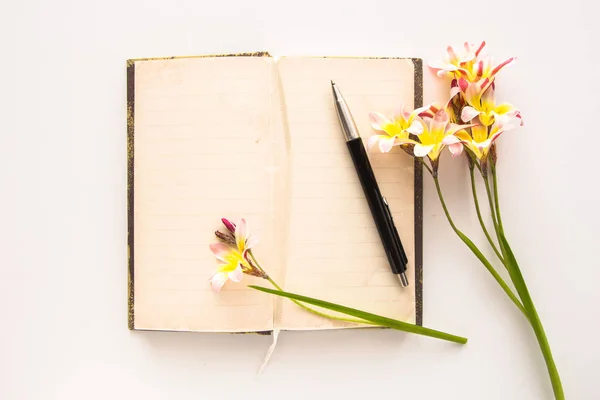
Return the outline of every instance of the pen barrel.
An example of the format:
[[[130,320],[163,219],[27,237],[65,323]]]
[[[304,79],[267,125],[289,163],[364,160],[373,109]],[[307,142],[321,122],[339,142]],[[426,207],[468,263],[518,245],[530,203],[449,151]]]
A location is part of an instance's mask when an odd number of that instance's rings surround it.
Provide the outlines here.
[[[385,251],[393,273],[398,274],[406,271],[406,265],[408,260],[393,220],[390,208],[381,193],[366,151],[361,138],[357,138],[346,142],[361,184]]]

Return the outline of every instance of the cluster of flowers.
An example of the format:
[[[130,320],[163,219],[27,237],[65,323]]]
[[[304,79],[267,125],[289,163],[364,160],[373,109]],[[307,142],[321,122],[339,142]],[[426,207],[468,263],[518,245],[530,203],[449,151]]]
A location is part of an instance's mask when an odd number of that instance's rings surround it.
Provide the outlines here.
[[[444,106],[434,103],[410,112],[401,108],[399,112],[389,117],[377,112],[369,113],[373,128],[378,132],[370,138],[368,144],[369,149],[377,144],[381,152],[389,152],[393,146],[400,146],[408,153],[416,157],[427,157],[430,161],[434,174],[437,174],[439,157],[445,146],[455,156],[460,155],[465,147],[485,168],[493,143],[503,133],[523,124],[521,113],[510,103],[496,103],[495,94],[495,78],[498,72],[515,61],[514,57],[495,65],[490,56],[483,55],[482,51],[485,46],[485,41],[478,45],[464,43],[464,51],[458,53],[452,46],[447,47],[447,60],[428,64],[441,77],[451,77],[450,98]]]

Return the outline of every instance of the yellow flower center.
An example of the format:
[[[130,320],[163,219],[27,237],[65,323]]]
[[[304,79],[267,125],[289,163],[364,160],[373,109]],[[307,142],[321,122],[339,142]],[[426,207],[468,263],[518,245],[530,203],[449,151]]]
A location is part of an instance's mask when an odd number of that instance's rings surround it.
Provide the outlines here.
[[[403,118],[404,117],[400,117],[382,126],[382,128],[390,137],[398,137],[402,139],[406,139],[409,135],[406,130],[409,126],[408,121]]]
[[[250,267],[246,259],[236,250],[232,250],[231,252],[224,257],[225,263],[220,266],[219,272],[231,272],[235,270],[240,263],[242,264],[242,269],[246,270],[250,268]]]

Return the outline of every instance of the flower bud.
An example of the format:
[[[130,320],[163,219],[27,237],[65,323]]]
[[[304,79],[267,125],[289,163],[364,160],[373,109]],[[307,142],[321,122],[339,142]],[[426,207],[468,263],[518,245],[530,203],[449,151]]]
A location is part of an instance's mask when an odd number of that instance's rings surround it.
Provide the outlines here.
[[[497,157],[496,144],[494,143],[493,142],[490,148],[490,157],[493,164],[494,165],[496,165],[497,159]]]
[[[224,242],[230,245],[235,246],[236,246],[236,243],[234,235],[230,232],[229,231],[225,233],[217,230],[216,232],[215,230],[215,236],[220,239]]]
[[[235,233],[235,231],[236,225],[232,222],[225,218],[222,218],[221,220],[226,227],[231,233]]]

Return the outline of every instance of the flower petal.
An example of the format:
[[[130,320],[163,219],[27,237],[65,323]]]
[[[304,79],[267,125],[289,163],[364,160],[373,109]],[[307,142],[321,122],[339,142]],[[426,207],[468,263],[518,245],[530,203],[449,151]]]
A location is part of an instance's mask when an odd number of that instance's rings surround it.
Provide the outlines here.
[[[439,104],[435,103],[431,103],[431,104],[427,106],[425,110],[421,111],[417,116],[422,117],[420,118],[429,117],[433,117],[438,110],[439,112],[440,107]]]
[[[490,113],[493,115],[494,119],[494,125],[498,125],[504,127],[506,128],[504,129],[512,129],[517,127],[519,123],[515,123],[517,124],[511,123],[514,117],[512,117],[506,114],[499,114],[495,112]]]
[[[475,50],[475,55],[478,56],[479,56],[480,53],[484,47],[485,47],[486,43],[485,41],[482,41],[480,45],[476,51]]]
[[[218,293],[227,280],[228,278],[228,274],[224,272],[220,272],[215,274],[210,278],[210,282],[213,290],[214,291]]]
[[[449,121],[449,117],[447,113],[442,109],[437,112],[431,122],[430,129],[431,134],[435,136],[444,132]]]
[[[434,145],[426,145],[426,146],[419,143],[416,143],[413,152],[416,157],[424,157],[428,155],[430,151],[434,148]]]
[[[483,142],[479,143],[475,143],[475,144],[480,151],[481,151],[482,155],[485,155],[489,149],[489,148],[491,145],[491,139],[488,139]]]
[[[466,102],[472,105],[479,105],[482,93],[482,91],[481,86],[477,83],[473,82],[475,83],[469,83],[467,89],[464,91],[465,95]],[[462,91],[462,86],[461,89]]]
[[[415,109],[411,114],[415,116],[417,116],[423,112],[429,109],[430,109],[431,105],[425,105],[427,106],[420,107]]]
[[[469,85],[469,82],[464,78],[460,78],[458,81],[458,85],[461,91],[465,94],[468,89]]]
[[[471,136],[466,130],[462,129],[453,134],[452,136],[456,137],[461,141],[464,143],[467,143],[472,141],[472,137]]]
[[[241,265],[239,263],[235,270],[232,271],[228,273],[228,277],[231,281],[235,282],[239,282],[241,281],[243,277],[243,273]]]
[[[452,145],[457,143],[461,143],[461,140],[455,136],[453,135],[448,135],[450,136],[446,136],[442,141],[442,144],[447,145]]]
[[[415,135],[420,135],[423,131],[423,126],[419,121],[415,120],[411,122],[411,125],[405,130],[408,132]]]
[[[462,154],[463,150],[463,144],[460,142],[456,143],[455,143],[448,146],[448,148],[454,158]]]
[[[429,67],[433,69],[440,70],[446,69],[446,67],[453,65],[439,60],[433,60],[435,61],[430,61],[428,64]]]
[[[478,143],[482,142],[486,140],[488,136],[488,129],[486,126],[478,125],[477,125],[472,127],[471,131],[473,139],[474,142]]]
[[[380,131],[384,131],[383,127],[391,122],[382,114],[377,112],[372,112],[368,114],[371,121],[371,127],[376,130]]]
[[[501,69],[511,64],[516,61],[516,57],[511,57],[498,65],[492,70],[491,75],[492,76],[496,75]]]
[[[489,140],[490,140],[490,145],[502,135],[505,131],[501,130],[491,136]]]
[[[244,218],[242,218],[236,227],[235,234],[236,241],[238,248],[239,252],[243,252],[245,248],[247,236],[247,226],[246,222]]]
[[[458,86],[452,86],[450,90],[450,99],[451,99],[461,92],[461,88]]]
[[[484,109],[493,109],[495,105],[495,90],[493,86],[490,86],[489,88],[484,91],[481,97],[481,104]]]
[[[253,234],[249,235],[246,241],[246,249],[250,249],[254,247],[258,244],[259,240],[258,236],[256,234]]]
[[[405,119],[405,115],[406,113],[404,109],[406,109],[405,108],[404,104],[401,104],[397,109],[396,108],[392,114],[392,119],[394,122]]]
[[[475,68],[475,72],[478,77],[480,77],[483,75],[484,69],[484,61],[482,60],[480,60],[476,63]]]
[[[447,52],[450,60],[450,62],[456,62],[460,61],[460,59],[457,55],[452,46],[448,46],[447,48]]]
[[[476,57],[476,56],[473,51],[467,50],[467,53],[461,57],[461,66],[469,62],[474,60]]]
[[[517,112],[515,108],[512,104],[508,103],[501,103],[494,108],[494,112],[498,114],[509,114],[513,115]]]
[[[213,253],[218,260],[225,262],[227,262],[225,258],[226,256],[232,252],[232,248],[226,244],[222,242],[218,242],[216,243],[212,243],[210,244],[210,248]]]
[[[509,117],[503,121],[502,126],[503,130],[509,130],[514,129],[520,126],[523,126],[523,121],[519,113],[517,116]]]
[[[461,116],[461,120],[464,122],[468,122],[479,115],[481,112],[470,106],[466,106],[462,108]]]
[[[486,78],[480,83],[478,83],[478,87],[477,85],[478,90],[482,93],[488,88],[490,87],[495,88],[494,79]]]
[[[394,145],[399,146],[399,145],[408,144],[417,144],[419,143],[411,139],[405,138],[396,138]]]
[[[381,152],[385,153],[389,152],[392,148],[395,142],[395,138],[393,137],[388,137],[381,139],[379,142],[379,148]]]
[[[368,140],[367,146],[367,150],[370,150],[378,141],[387,137],[389,137],[386,135],[372,135]]]
[[[489,126],[493,124],[494,120],[494,113],[492,112],[490,113],[481,113],[478,117],[480,123],[485,126]]]

